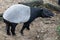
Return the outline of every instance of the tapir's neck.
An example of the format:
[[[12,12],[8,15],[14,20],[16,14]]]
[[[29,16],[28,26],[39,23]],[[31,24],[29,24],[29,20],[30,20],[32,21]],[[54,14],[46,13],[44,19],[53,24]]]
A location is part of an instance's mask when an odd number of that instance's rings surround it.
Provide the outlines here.
[[[31,15],[35,17],[40,17],[40,10],[42,9],[38,8],[31,7],[30,10],[31,8]]]

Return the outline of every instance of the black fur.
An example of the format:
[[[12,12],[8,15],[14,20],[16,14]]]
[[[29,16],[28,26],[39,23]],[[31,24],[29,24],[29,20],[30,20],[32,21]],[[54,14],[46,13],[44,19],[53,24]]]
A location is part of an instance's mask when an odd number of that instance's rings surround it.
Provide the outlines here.
[[[30,8],[31,10],[31,16],[29,20],[23,24],[23,26],[20,32],[23,36],[23,32],[25,28],[29,30],[30,30],[29,25],[30,25],[32,21],[35,21],[33,20],[39,17],[41,17],[46,18],[44,17],[49,18],[47,17],[51,18],[49,17],[54,15],[55,14],[51,13],[52,12],[46,9],[36,8]],[[11,28],[12,35],[15,35],[15,29],[18,23],[12,23],[4,19],[4,21],[6,24],[6,26],[7,34],[10,35],[10,26]],[[47,13],[47,11],[48,11],[48,12]]]

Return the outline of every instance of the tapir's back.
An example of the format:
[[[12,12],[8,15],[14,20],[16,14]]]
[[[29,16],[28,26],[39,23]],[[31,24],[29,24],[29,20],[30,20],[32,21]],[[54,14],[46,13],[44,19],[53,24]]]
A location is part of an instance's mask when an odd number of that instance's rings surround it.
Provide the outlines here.
[[[17,5],[13,5],[6,10],[3,15],[3,18],[11,22],[18,23],[23,22],[27,22],[29,20],[30,16],[30,8],[31,7],[20,4],[15,4]]]

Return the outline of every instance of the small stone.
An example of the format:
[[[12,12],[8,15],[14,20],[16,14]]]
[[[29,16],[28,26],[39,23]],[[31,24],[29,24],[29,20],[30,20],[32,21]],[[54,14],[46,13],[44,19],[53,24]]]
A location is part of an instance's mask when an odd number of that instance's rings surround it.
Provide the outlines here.
[[[41,36],[37,35],[37,39],[38,38]]]

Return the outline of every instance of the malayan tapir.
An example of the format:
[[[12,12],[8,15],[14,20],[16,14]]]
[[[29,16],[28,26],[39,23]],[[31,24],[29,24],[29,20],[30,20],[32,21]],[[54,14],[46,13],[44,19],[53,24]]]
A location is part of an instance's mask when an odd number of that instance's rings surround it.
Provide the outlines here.
[[[25,5],[21,4],[15,4],[11,6],[6,10],[5,11],[3,14],[3,18],[4,22],[6,25],[6,27],[7,35],[11,35],[12,32],[12,35],[17,35],[15,33],[15,29],[18,23],[23,23],[23,26],[20,32],[23,36],[23,31],[26,27],[27,30],[30,30],[29,26],[33,20],[39,17],[46,18],[50,18],[54,16],[54,15],[50,10],[43,8],[36,8]],[[11,29],[10,30],[10,28],[11,28]]]

